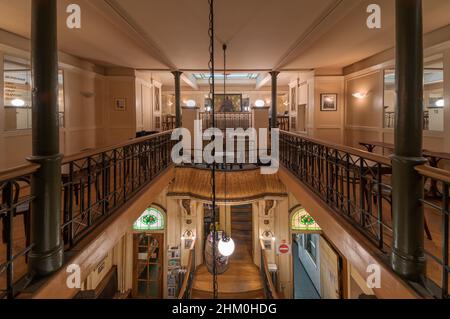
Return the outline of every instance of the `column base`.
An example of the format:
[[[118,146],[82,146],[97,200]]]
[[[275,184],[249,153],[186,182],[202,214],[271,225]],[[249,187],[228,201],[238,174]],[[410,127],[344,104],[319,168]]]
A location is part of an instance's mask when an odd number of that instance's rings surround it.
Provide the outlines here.
[[[407,256],[398,251],[394,250],[393,249],[391,257],[391,262],[392,268],[396,273],[402,277],[411,281],[417,282],[421,281],[421,280],[426,272],[426,257],[421,257]]]
[[[51,251],[47,252],[37,253],[30,252],[28,256],[29,260],[29,268],[31,273],[36,276],[41,277],[47,276],[53,273],[61,268],[63,264],[64,258],[64,246],[62,245],[57,247]]]

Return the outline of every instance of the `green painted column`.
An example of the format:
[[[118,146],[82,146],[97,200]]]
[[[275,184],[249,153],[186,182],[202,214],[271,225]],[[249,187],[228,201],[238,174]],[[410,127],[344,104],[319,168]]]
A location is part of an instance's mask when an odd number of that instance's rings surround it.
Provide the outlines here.
[[[176,127],[178,128],[182,127],[182,123],[181,104],[181,81],[180,81],[182,73],[181,71],[173,71],[172,74],[174,75],[175,81],[175,102],[176,122]]]
[[[277,90],[277,78],[280,72],[276,71],[273,71],[269,73],[271,75],[272,83],[272,100],[271,119],[271,128],[277,128],[277,101],[278,97]]]
[[[61,199],[61,156],[59,148],[58,78],[57,25],[57,0],[32,0],[31,40],[31,61],[33,88],[32,95],[32,155],[28,161],[42,165],[32,179],[32,192],[36,197],[32,206],[32,214],[31,227],[33,248],[29,256],[29,267],[32,274],[39,276],[44,276],[52,273],[61,268],[63,261],[63,243],[61,237],[61,215],[60,211]]]
[[[395,151],[392,157],[393,173],[393,240],[392,267],[395,272],[405,278],[414,281],[419,281],[425,272],[424,237],[424,208],[419,199],[423,198],[424,188],[423,178],[413,168],[426,162],[422,156],[423,112],[423,42],[422,19],[422,7],[421,0],[396,0],[396,84],[397,98],[395,132]]]

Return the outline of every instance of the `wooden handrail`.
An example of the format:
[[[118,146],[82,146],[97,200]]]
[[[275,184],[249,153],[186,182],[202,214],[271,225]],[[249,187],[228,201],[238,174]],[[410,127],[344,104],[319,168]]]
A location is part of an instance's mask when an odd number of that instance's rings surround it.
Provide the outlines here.
[[[63,165],[78,160],[112,150],[123,147],[139,143],[172,133],[172,130],[151,135],[139,138],[135,138],[124,142],[109,146],[108,147],[98,148],[91,150],[64,157],[62,163]],[[38,164],[30,163],[0,171],[0,181],[3,181],[12,179],[26,175],[33,174],[39,169],[40,165]]]
[[[40,166],[41,165],[35,164],[30,164],[32,163],[28,164],[27,164],[15,167],[0,171],[0,181],[4,181],[9,180],[20,177],[26,175],[32,174],[36,172]]]
[[[422,165],[415,167],[416,171],[420,173],[422,175],[436,180],[445,182],[446,183],[450,183],[450,171],[444,170],[437,168],[432,167],[428,165]]]
[[[62,164],[67,164],[71,162],[95,155],[110,151],[115,149],[124,147],[143,142],[162,136],[169,134],[172,134],[172,130],[166,131],[155,134],[142,137],[138,138],[134,138],[124,142],[117,144],[101,148],[94,149],[76,154],[68,156],[63,158]]]
[[[264,268],[264,273],[267,281],[268,283],[269,289],[272,295],[273,299],[280,299],[272,279],[272,277],[268,269],[268,262],[266,254],[266,250],[264,246],[264,244],[262,240],[260,240],[261,250],[262,257],[265,264],[260,266]]]
[[[193,269],[194,256],[195,250],[194,251],[196,241],[194,240],[189,250],[189,255],[188,260],[187,271],[184,277],[183,282],[178,295],[177,299],[183,299],[184,296],[188,287],[189,282],[192,269]],[[195,269],[195,264],[194,267]]]
[[[296,133],[285,131],[281,131],[281,133],[295,137],[299,137],[307,141],[323,145],[324,146],[348,153],[352,155],[358,156],[366,159],[386,165],[392,166],[391,159],[385,156],[365,151],[352,147],[336,144],[322,140],[313,138],[300,133]]]

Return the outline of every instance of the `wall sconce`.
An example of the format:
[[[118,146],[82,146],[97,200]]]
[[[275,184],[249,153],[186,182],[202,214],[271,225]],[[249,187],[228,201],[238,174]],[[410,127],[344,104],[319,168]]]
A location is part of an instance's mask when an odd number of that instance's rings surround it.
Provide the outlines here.
[[[195,239],[195,236],[193,231],[188,229],[188,230],[185,231],[181,237],[182,240],[191,239]]]
[[[353,97],[358,99],[362,99],[366,98],[369,94],[371,92],[356,92],[352,94]]]
[[[93,92],[81,91],[80,93],[83,97],[88,98],[96,97],[94,96],[97,95]]]
[[[267,230],[263,232],[260,238],[263,240],[270,240],[275,241],[276,238],[275,237],[272,231],[268,230]]]

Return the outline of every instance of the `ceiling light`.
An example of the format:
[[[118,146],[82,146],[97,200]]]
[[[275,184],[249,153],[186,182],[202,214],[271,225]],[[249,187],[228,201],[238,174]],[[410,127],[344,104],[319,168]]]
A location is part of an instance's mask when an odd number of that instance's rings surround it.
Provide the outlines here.
[[[263,107],[265,106],[265,102],[262,100],[258,100],[255,102],[255,106],[258,107]]]
[[[25,101],[21,99],[13,99],[11,102],[14,107],[21,107],[25,106]]]

